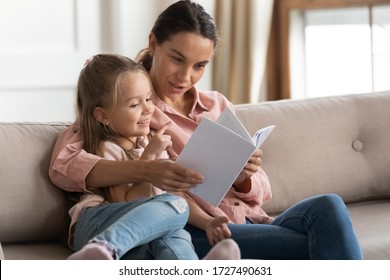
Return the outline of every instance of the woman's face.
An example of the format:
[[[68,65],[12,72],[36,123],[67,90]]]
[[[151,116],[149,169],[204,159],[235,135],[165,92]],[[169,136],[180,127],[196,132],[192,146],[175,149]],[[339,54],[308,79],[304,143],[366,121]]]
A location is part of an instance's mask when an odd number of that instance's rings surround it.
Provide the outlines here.
[[[153,63],[149,73],[151,78],[154,89],[157,95],[163,100],[167,98],[175,98],[183,95],[186,91],[192,87],[200,80],[204,73],[206,65],[209,63],[214,51],[214,42],[195,33],[182,32],[173,36],[168,40],[159,45],[156,41],[154,35],[150,35],[149,42],[149,50],[153,58]]]

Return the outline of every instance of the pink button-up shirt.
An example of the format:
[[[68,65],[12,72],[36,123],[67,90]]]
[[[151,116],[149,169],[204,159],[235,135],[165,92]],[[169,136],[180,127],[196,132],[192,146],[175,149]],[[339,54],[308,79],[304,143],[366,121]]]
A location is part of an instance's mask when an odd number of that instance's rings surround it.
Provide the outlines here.
[[[171,157],[175,157],[179,154],[203,117],[207,117],[210,119],[215,120],[227,106],[234,112],[234,107],[232,103],[228,101],[226,97],[219,93],[214,91],[197,91],[194,87],[190,91],[194,96],[194,101],[191,113],[187,116],[183,116],[157,97],[153,98],[156,108],[151,125],[152,129],[157,129],[168,122],[172,122],[172,124],[165,133],[171,135],[173,144]],[[49,172],[50,177],[54,184],[65,190],[72,191],[86,191],[85,183],[85,179],[87,175],[100,158],[94,155],[89,154],[82,150],[83,142],[78,129],[78,124],[76,123],[60,134],[54,149]],[[251,187],[249,193],[240,193],[231,188],[217,208],[195,197],[194,198],[205,211],[212,216],[227,215],[231,223],[245,223],[247,218],[254,223],[269,223],[273,221],[261,208],[262,204],[271,199],[271,189],[269,180],[263,169],[259,168],[260,170],[251,177]]]

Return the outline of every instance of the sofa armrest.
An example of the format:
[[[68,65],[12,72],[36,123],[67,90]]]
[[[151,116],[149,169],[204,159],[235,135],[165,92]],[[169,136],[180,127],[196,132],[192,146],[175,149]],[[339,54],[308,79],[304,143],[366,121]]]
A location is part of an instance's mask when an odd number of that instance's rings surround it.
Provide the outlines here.
[[[4,260],[5,259],[4,256],[1,244],[1,241],[0,244],[0,260]]]

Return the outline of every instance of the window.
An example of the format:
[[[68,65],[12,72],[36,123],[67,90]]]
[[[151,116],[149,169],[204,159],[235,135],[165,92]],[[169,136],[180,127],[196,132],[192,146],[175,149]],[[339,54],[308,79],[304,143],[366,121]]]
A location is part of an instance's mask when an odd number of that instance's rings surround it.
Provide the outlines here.
[[[290,16],[290,57],[291,91],[292,98],[313,97],[319,96],[369,92],[390,89],[390,79],[385,78],[390,69],[390,5],[386,6],[346,8],[313,10],[292,10]]]
[[[267,64],[267,88],[270,100],[289,98],[299,98],[390,90],[390,80],[387,75],[390,71],[390,0],[275,0],[275,4]]]

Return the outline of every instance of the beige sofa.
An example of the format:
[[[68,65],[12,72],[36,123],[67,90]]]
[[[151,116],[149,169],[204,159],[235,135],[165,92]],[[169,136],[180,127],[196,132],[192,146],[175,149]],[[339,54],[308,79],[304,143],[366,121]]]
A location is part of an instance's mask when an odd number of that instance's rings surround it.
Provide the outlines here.
[[[353,222],[366,259],[390,259],[390,92],[320,98],[305,100],[266,102],[259,104],[236,106],[237,114],[251,133],[265,125],[275,124],[276,128],[263,146],[263,166],[270,178],[273,190],[273,200],[265,205],[267,211],[275,215],[297,201],[312,195],[324,193],[336,193],[342,196],[349,207]],[[0,239],[2,247],[0,257],[7,259],[65,259],[71,252],[65,245],[68,220],[66,194],[52,185],[48,177],[48,169],[51,150],[58,134],[67,124],[55,123],[0,123],[1,154],[0,171]]]

